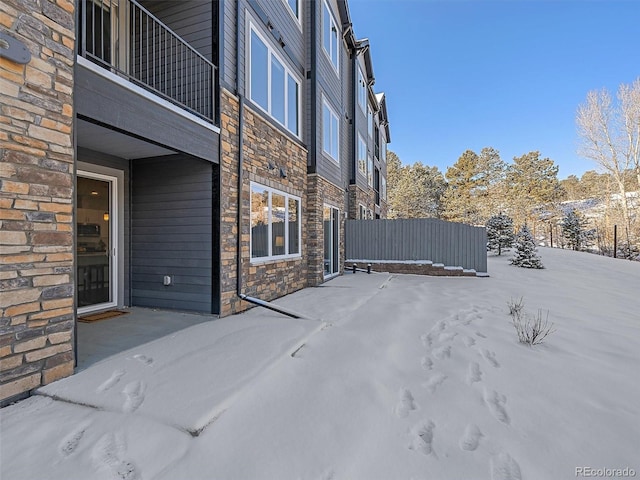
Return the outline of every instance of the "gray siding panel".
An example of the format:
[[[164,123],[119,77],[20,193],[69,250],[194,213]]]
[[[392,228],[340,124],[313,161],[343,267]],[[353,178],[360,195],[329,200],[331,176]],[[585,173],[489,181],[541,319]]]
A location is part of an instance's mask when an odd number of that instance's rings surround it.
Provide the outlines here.
[[[213,254],[213,165],[203,161],[179,155],[154,159],[135,160],[132,164],[132,230],[131,234],[132,254],[132,305],[198,311],[210,313],[212,309],[213,291]],[[163,286],[164,275],[173,276],[173,286]]]
[[[339,58],[339,74],[334,68],[323,46],[323,18],[324,0],[315,1],[317,22],[316,43],[318,95],[316,108],[318,119],[317,137],[316,172],[333,183],[342,187],[346,187],[349,175],[349,164],[351,156],[351,127],[349,120],[351,113],[349,106],[349,95],[351,80],[351,60],[343,42],[340,43]],[[323,97],[326,98],[339,117],[340,125],[340,166],[335,161],[323,154],[323,126],[322,111]],[[329,6],[340,28],[338,8],[335,0],[326,0]],[[338,38],[342,38],[341,31]]]
[[[75,83],[75,106],[79,115],[93,119],[122,131],[141,137],[168,148],[178,150],[214,162],[219,163],[218,152],[219,134],[204,126],[189,120],[177,113],[166,109],[150,99],[137,94],[78,64],[76,68]]]
[[[346,260],[369,260],[430,261],[448,266],[475,270],[479,272],[487,272],[486,231],[484,227],[478,227],[432,219],[399,219],[395,220],[346,220]]]
[[[214,38],[212,24],[213,19],[212,0],[186,0],[164,1],[147,1],[140,2],[148,10],[207,59],[213,61]]]

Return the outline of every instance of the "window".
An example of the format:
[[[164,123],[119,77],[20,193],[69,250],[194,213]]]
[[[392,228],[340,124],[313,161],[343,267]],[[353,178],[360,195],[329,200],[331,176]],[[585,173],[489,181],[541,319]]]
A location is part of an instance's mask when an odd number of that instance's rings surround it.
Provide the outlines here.
[[[335,20],[326,1],[323,4],[323,47],[336,71],[339,76],[339,38],[337,22]]]
[[[323,100],[323,148],[324,152],[336,161],[339,162],[339,124],[338,117],[324,98]]]
[[[361,219],[366,219],[367,215],[367,211],[366,207],[362,204],[359,204],[359,214],[358,218]]]
[[[374,153],[376,158],[380,160],[380,134],[379,130],[378,125],[374,125]]]
[[[292,12],[294,17],[298,20],[300,20],[300,0],[286,0],[286,2],[290,8],[291,12]]]
[[[298,115],[300,102],[300,84],[281,60],[251,25],[250,33],[249,90],[249,96],[252,101],[299,138],[300,132]]]
[[[369,155],[368,158],[368,166],[367,177],[369,186],[373,186],[373,160],[371,155]]]
[[[367,117],[368,133],[369,137],[372,137],[373,133],[373,114],[372,109],[370,105],[368,105],[367,110]]]
[[[363,112],[366,112],[367,108],[367,87],[364,75],[361,69],[362,68],[358,68],[358,102]]]
[[[251,259],[267,260],[276,257],[300,256],[301,222],[300,199],[282,192],[257,184],[251,183],[251,192],[250,222],[251,228]]]
[[[367,148],[366,143],[360,135],[358,135],[358,169],[362,174],[362,175],[366,177],[367,171]]]

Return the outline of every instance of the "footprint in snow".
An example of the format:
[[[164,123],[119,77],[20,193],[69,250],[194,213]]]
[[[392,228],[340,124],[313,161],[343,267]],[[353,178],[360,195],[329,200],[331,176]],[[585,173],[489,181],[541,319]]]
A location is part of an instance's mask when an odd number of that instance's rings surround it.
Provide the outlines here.
[[[409,412],[417,408],[413,397],[411,393],[408,389],[402,389],[399,393],[399,400],[395,408],[395,412],[397,416],[403,418],[408,416]]]
[[[463,338],[462,336],[462,341],[465,346],[468,347],[474,346],[476,343],[475,339],[469,336],[464,336]]]
[[[417,424],[412,430],[413,440],[409,447],[410,449],[421,453],[425,455],[429,455],[433,453],[433,440],[434,436],[433,431],[435,428],[435,423],[430,420]]]
[[[470,362],[468,368],[467,381],[470,385],[476,382],[480,382],[482,379],[482,372],[478,363],[476,362]]]
[[[432,359],[428,356],[426,356],[421,359],[421,365],[424,370],[431,370],[433,367],[433,363]]]
[[[141,476],[132,462],[122,458],[126,452],[126,448],[122,434],[109,433],[102,436],[94,446],[91,455],[94,465],[98,468],[110,471],[111,477],[115,480],[140,480]]]
[[[490,459],[491,479],[494,480],[521,480],[522,478],[521,471],[518,463],[507,453],[503,452],[495,456]]]
[[[446,320],[442,320],[437,323],[436,323],[432,329],[432,331],[441,331],[445,330],[448,324]]]
[[[438,340],[440,343],[444,343],[449,342],[455,338],[458,334],[455,332],[449,332],[445,333],[441,333],[439,336]]]
[[[115,370],[108,379],[98,386],[96,390],[99,394],[100,393],[104,392],[110,389],[118,383],[123,375],[126,373],[125,370]]]
[[[480,352],[483,358],[491,365],[495,368],[499,368],[500,366],[499,362],[497,361],[495,357],[495,353],[486,349],[481,349]]]
[[[127,384],[122,392],[126,396],[125,401],[123,407],[123,411],[127,413],[131,413],[137,410],[141,406],[145,399],[145,392],[146,388],[143,382],[139,381],[135,381]]]
[[[435,373],[430,377],[424,385],[432,394],[435,393],[436,389],[447,379],[447,376],[441,373]]]
[[[432,334],[430,333],[424,333],[426,334],[422,334],[420,338],[424,346],[428,348],[432,346],[433,340]]]
[[[470,451],[475,451],[479,444],[480,439],[483,435],[478,426],[474,424],[468,424],[462,436],[459,441],[459,446],[461,450]]]
[[[142,363],[148,366],[152,366],[154,362],[154,359],[145,355],[141,354],[137,354],[133,356],[133,358]]]
[[[70,433],[64,437],[59,445],[59,452],[62,457],[68,457],[75,452],[80,442],[91,422],[84,422],[75,429]]]
[[[451,354],[451,346],[443,346],[435,349],[431,352],[436,359],[441,360],[445,358],[449,358]]]
[[[478,331],[476,331],[475,335],[481,338],[488,338],[484,334]]]
[[[510,424],[510,419],[508,414],[505,408],[506,400],[507,402],[506,396],[499,394],[494,390],[489,391],[484,387],[483,394],[483,399],[485,403],[494,417],[501,422],[505,424]]]

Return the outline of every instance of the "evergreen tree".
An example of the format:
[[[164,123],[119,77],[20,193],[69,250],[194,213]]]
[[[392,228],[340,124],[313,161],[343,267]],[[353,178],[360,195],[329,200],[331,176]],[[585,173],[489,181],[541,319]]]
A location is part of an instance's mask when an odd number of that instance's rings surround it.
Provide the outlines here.
[[[533,268],[540,269],[544,268],[540,257],[538,256],[536,244],[531,233],[525,224],[516,235],[515,244],[516,249],[514,258],[512,258],[510,264],[525,268]]]
[[[513,245],[514,239],[513,220],[509,217],[501,213],[501,214],[493,216],[486,222],[487,240],[487,249],[490,251],[497,251],[497,255],[501,255],[502,250],[507,250]]]
[[[446,179],[448,183],[448,188],[443,199],[445,216],[447,220],[464,223],[472,224],[476,224],[480,223],[480,217],[477,204],[474,198],[474,193],[477,183],[477,175],[478,155],[474,152],[470,150],[466,150],[459,158],[454,165],[448,168],[445,174]]]
[[[445,176],[448,182],[448,188],[443,199],[444,215],[448,220],[476,225],[483,224],[489,219],[491,215],[500,210],[504,202],[503,197],[503,183],[506,165],[500,158],[498,151],[490,147],[484,147],[479,155],[470,150],[465,151],[453,166],[447,169]]]
[[[517,226],[533,222],[536,217],[536,211],[544,211],[550,208],[553,209],[554,204],[562,197],[562,190],[557,176],[558,168],[550,158],[540,158],[540,152],[534,151],[519,157],[514,157],[514,163],[509,165],[506,178],[509,191],[509,203],[512,217]]]
[[[491,147],[484,147],[478,157],[476,190],[475,194],[481,218],[486,221],[493,215],[503,209],[506,203],[504,186],[506,171],[506,164],[501,158],[499,152]]]
[[[587,220],[574,209],[573,209],[564,216],[561,224],[562,228],[562,234],[568,245],[574,250],[580,250],[593,242],[594,236],[594,230],[587,230]]]
[[[432,217],[439,218],[441,211],[441,198],[446,188],[446,183],[444,177],[437,167],[430,167],[417,162],[412,165],[403,165],[397,155],[393,151],[388,151],[387,158],[388,203],[389,207],[388,218],[427,218]]]

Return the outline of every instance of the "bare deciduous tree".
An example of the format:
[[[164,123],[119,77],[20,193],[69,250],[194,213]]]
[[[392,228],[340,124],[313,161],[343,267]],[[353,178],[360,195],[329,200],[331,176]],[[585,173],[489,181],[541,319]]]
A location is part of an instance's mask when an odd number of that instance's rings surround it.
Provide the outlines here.
[[[607,89],[589,92],[585,103],[579,106],[577,116],[578,133],[581,140],[579,154],[596,162],[614,181],[620,196],[620,205],[625,225],[625,233],[630,246],[635,219],[631,214],[629,206],[628,189],[625,183],[625,173],[634,170],[637,178],[637,190],[640,190],[640,77],[630,85],[622,84],[619,88],[615,103]]]

